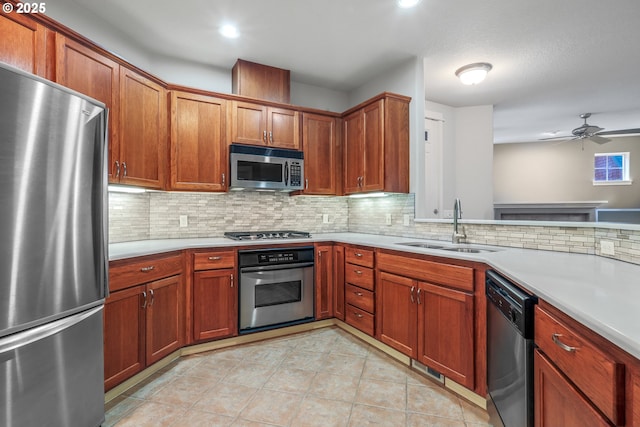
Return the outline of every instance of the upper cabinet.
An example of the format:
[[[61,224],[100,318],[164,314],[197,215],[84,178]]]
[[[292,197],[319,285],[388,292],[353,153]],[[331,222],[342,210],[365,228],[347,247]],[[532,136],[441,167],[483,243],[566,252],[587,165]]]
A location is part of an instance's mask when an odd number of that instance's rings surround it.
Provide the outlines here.
[[[337,121],[335,117],[309,113],[303,113],[302,118],[303,149],[305,162],[305,184],[304,193],[316,195],[335,195],[337,190],[336,182],[337,178],[335,171],[340,169],[336,167],[338,146],[337,139]]]
[[[232,129],[231,142],[236,143],[300,150],[300,113],[295,110],[267,106],[259,104],[241,101],[232,101],[231,124]]]
[[[288,104],[290,101],[290,71],[288,70],[273,67],[238,59],[232,70],[232,93],[244,96]]]
[[[344,194],[378,191],[408,193],[409,189],[409,106],[410,98],[398,95],[384,93],[348,111],[344,119],[343,129],[344,147]]]
[[[226,115],[226,100],[218,98],[180,91],[172,91],[170,97],[170,189],[175,190],[210,191],[226,191],[227,185],[227,172]]]
[[[168,151],[167,142],[167,100],[166,91],[162,85],[134,71],[121,66],[120,71],[120,115],[118,144],[112,145],[113,157],[115,161],[115,180],[121,183],[161,189],[165,184],[165,172]]]
[[[120,67],[118,63],[60,34],[56,34],[56,69],[55,80],[60,84],[84,94],[104,103],[109,110],[109,124],[108,172],[110,181],[115,179],[116,168],[113,147],[118,147],[119,109],[119,89]]]
[[[46,67],[47,62],[46,42],[48,30],[45,27],[33,20],[27,15],[15,13],[9,14],[0,14],[0,60],[25,71],[44,77],[48,77]]]

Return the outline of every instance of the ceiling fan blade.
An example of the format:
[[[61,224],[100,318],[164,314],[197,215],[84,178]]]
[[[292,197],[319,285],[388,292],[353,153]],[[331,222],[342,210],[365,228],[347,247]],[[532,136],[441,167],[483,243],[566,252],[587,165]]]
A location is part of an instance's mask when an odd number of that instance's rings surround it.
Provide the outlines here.
[[[611,139],[602,137],[598,135],[593,135],[587,138],[588,139],[599,144],[603,144],[608,142],[612,140]]]
[[[563,136],[560,136],[543,138],[537,139],[540,141],[551,140],[568,139],[572,139],[575,137],[572,135],[567,135]]]
[[[617,135],[636,134],[640,134],[640,128],[637,128],[633,129],[626,129],[610,131],[603,132],[599,132],[596,134],[600,136],[609,135]]]

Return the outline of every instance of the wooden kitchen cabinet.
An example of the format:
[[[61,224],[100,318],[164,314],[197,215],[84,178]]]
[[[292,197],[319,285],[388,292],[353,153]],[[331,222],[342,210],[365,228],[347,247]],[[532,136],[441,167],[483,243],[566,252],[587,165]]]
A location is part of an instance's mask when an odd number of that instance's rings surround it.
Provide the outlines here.
[[[405,193],[409,192],[409,106],[410,98],[392,94],[384,93],[346,112],[343,122],[344,172],[344,194],[379,191]]]
[[[9,14],[0,13],[0,60],[27,72],[47,78],[47,39],[49,30],[26,14],[19,14],[14,12]]]
[[[345,250],[343,245],[334,245],[333,250],[334,262],[334,316],[340,320],[345,321]]]
[[[119,64],[103,55],[85,46],[58,33],[55,37],[56,45],[55,55],[56,59],[56,68],[55,81],[60,84],[104,103],[109,110],[108,124],[109,128],[108,153],[108,175],[109,181],[117,181],[115,175],[117,170],[114,155],[114,147],[117,152],[119,145],[118,140],[119,118],[119,90],[120,68]]]
[[[226,134],[226,100],[218,98],[180,91],[170,91],[170,189],[175,190],[208,191],[226,191],[227,187],[228,167],[228,160]]]
[[[184,286],[182,270],[182,264],[176,264],[176,260],[183,260],[181,254],[166,256],[154,256],[118,261],[110,263],[110,296],[105,300],[104,319],[104,368],[105,390],[109,390],[143,369],[179,349],[184,344]]]
[[[371,336],[375,336],[375,317],[376,313],[375,296],[376,290],[374,272],[375,258],[374,251],[370,249],[354,246],[345,246],[345,262],[344,267],[345,289],[345,319],[346,323],[362,331]]]
[[[334,317],[333,299],[334,285],[334,266],[333,245],[315,245],[316,254],[315,267],[315,319],[318,320]]]
[[[236,251],[210,251],[193,253],[193,340],[198,341],[204,341],[238,335],[238,291],[236,277]]]
[[[120,70],[120,102],[119,133],[118,144],[111,146],[115,165],[114,181],[121,183],[156,189],[162,189],[165,185],[165,173],[168,161],[167,126],[167,100],[166,91],[160,83],[121,65]]]
[[[302,113],[302,136],[305,165],[305,182],[304,193],[318,195],[335,195],[337,191],[337,178],[335,172],[336,168],[338,147],[337,142],[337,119],[333,117],[309,113]]]
[[[300,150],[300,115],[298,111],[283,108],[279,108],[242,101],[232,101],[231,122],[231,142],[236,143],[289,149]]]
[[[283,69],[238,59],[232,70],[232,93],[244,96],[288,104],[290,101],[290,71]]]
[[[555,427],[559,426],[568,427],[608,427],[612,425],[598,412],[580,392],[577,388],[567,381],[563,375],[538,349],[534,351],[534,421],[536,427]]]
[[[377,294],[378,300],[377,323],[377,338],[382,342],[412,358],[417,360],[418,352],[417,344],[418,340],[418,307],[416,297],[418,286],[417,281],[409,278],[391,274],[382,271],[378,276],[378,285]]]

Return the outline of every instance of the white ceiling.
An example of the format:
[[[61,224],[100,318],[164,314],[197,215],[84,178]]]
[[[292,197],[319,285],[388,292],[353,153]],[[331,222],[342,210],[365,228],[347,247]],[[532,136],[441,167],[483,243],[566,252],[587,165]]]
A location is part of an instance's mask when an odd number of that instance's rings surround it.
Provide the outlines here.
[[[564,135],[581,124],[580,113],[593,112],[589,123],[610,130],[640,127],[640,0],[424,0],[413,10],[398,9],[395,0],[247,0],[73,0],[92,11],[146,49],[164,55],[230,69],[238,58],[289,69],[294,81],[344,91],[352,90],[386,69],[413,56],[425,57],[425,99],[455,107],[494,104],[494,136],[496,142],[532,141],[547,136],[544,132],[557,131]],[[480,61],[493,63],[493,69],[485,82],[477,86],[463,86],[453,74],[462,65]],[[241,36],[234,40],[223,39],[217,29],[228,20],[238,25]]]

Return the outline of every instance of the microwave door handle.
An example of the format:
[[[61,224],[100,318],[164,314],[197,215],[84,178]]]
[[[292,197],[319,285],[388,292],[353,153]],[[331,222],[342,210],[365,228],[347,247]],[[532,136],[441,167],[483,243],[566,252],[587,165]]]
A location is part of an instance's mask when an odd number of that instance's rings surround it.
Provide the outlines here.
[[[284,168],[284,182],[285,186],[288,186],[289,174],[289,169],[288,162],[285,161]]]

